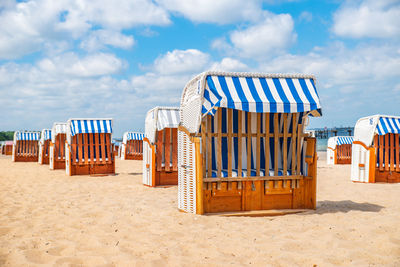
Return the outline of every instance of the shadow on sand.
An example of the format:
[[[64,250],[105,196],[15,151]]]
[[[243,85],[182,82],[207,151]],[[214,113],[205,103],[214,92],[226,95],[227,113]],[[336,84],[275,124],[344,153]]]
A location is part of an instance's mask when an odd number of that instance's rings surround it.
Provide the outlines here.
[[[128,175],[141,175],[144,173],[140,172],[135,172],[131,173],[128,173]]]
[[[318,201],[317,204],[317,208],[314,213],[319,214],[331,213],[335,213],[339,212],[346,213],[350,211],[374,212],[378,212],[384,207],[379,205],[363,202],[365,203],[357,203],[350,200],[336,201],[332,201],[326,200],[324,201]]]

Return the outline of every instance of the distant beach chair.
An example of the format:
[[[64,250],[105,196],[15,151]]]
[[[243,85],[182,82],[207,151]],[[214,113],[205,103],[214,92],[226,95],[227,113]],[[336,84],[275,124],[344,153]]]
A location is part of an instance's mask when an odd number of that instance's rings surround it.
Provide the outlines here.
[[[142,160],[143,158],[143,141],[144,135],[143,133],[133,132],[125,132],[123,135],[123,140],[121,146],[122,146],[121,153],[121,159],[124,160]]]
[[[396,183],[400,183],[400,148],[399,144],[400,140],[400,117],[396,116],[380,115],[375,115],[364,117],[358,120],[355,126],[354,133],[354,140],[352,150],[351,180],[355,182],[366,182],[373,183],[377,182]]]
[[[120,142],[118,142],[114,141],[113,145],[113,149],[114,157],[118,157],[119,156],[119,152]]]
[[[15,162],[38,162],[38,144],[40,137],[40,132],[24,131],[16,131],[14,134],[13,148],[12,155],[12,160]]]
[[[51,140],[51,130],[49,129],[43,129],[41,133],[41,136],[39,142],[39,149],[38,162],[41,164],[49,164],[49,157],[50,153],[49,149]]]
[[[1,148],[1,153],[4,155],[12,155],[13,147],[13,141],[3,141],[3,144]]]
[[[314,76],[302,75],[285,75],[245,73],[205,72],[192,79],[184,88],[181,99],[180,114],[180,124],[178,131],[178,208],[183,211],[196,214],[280,209],[283,210],[316,209],[316,190],[317,167],[316,140],[304,133],[304,128],[307,124],[307,116],[321,116],[320,104],[316,89]]]
[[[67,141],[65,150],[66,152],[66,173],[69,175],[80,175],[113,174],[115,173],[115,161],[113,155],[113,147],[111,142],[112,138],[112,119],[70,119],[67,123],[67,130],[66,135]]]
[[[331,137],[328,139],[327,152],[327,164],[351,164],[352,149],[353,137],[351,136],[333,136],[335,137]]]
[[[178,180],[177,131],[179,124],[179,107],[157,107],[150,110],[147,114],[145,121],[145,136],[143,144],[143,184],[149,186],[174,185],[178,185]]]
[[[50,169],[54,170],[57,169],[65,169],[66,165],[66,161],[65,157],[66,155],[65,151],[66,143],[66,139],[67,123],[57,122],[53,124],[52,130],[52,134],[50,150]]]

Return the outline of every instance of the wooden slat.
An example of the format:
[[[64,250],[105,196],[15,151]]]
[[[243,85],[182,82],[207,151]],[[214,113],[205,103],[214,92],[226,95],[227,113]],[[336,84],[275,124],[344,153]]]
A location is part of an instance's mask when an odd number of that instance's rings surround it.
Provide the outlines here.
[[[82,161],[83,152],[82,149],[82,139],[84,134],[77,134],[78,139],[77,137],[78,144],[77,142],[78,156],[78,163],[81,163]]]
[[[164,130],[159,130],[161,131],[157,131],[156,151],[156,169],[157,171],[161,171],[162,169],[162,165],[163,151],[164,147],[163,146]]]
[[[394,171],[395,164],[394,155],[394,150],[395,146],[394,141],[394,134],[390,133],[390,171]]]
[[[283,126],[283,131],[284,135],[283,140],[283,175],[286,176],[287,174],[287,158],[288,160],[287,151],[287,147],[288,123],[288,114],[284,113],[283,116],[284,123]]]
[[[251,121],[251,113],[249,112],[247,112],[247,150],[247,161],[246,165],[247,173],[247,177],[250,177],[251,175],[251,146],[252,140],[251,131],[252,133],[251,126],[252,126]]]
[[[302,124],[298,124],[298,129],[297,136],[298,136],[297,143],[297,156],[296,154],[297,160],[297,174],[299,175],[301,172],[301,145],[303,129],[303,125]]]
[[[90,163],[93,163],[94,161],[96,151],[93,138],[93,133],[90,133],[89,136],[89,143],[90,153],[91,151],[90,155],[90,159],[89,157]]]
[[[384,163],[386,172],[387,171],[389,171],[389,136],[387,133],[385,136],[385,161]]]
[[[400,162],[399,157],[400,157],[399,140],[399,134],[395,134],[394,139],[395,137],[395,150],[396,166],[396,172],[400,172]]]
[[[212,125],[211,127],[212,120],[211,115],[208,115],[206,116],[207,120],[207,159],[207,177],[212,177],[212,138],[210,134],[212,131]]]
[[[276,112],[274,115],[274,175],[277,176],[279,171],[278,169],[279,151],[279,139],[278,135],[279,131],[279,120],[278,115]]]
[[[164,129],[165,137],[164,149],[165,151],[165,169],[166,171],[170,171],[170,161],[171,153],[170,155],[171,149],[171,139],[170,128],[166,128]]]
[[[84,148],[85,154],[85,164],[88,164],[89,156],[89,145],[90,147],[89,140],[89,135],[91,134],[84,134],[85,143],[84,144],[85,150]]]
[[[102,163],[105,164],[106,164],[106,155],[105,151],[106,153],[105,148],[105,136],[104,136],[105,134],[104,133],[100,133],[101,150],[102,159]]]
[[[96,163],[99,163],[100,159],[100,151],[101,147],[100,146],[100,142],[99,137],[100,139],[100,134],[98,133],[96,133],[94,137],[95,138],[96,154]]]
[[[238,123],[238,164],[238,177],[242,177],[242,152],[243,154],[242,147],[242,111],[240,110],[238,110],[238,119],[237,117]],[[239,187],[241,187],[241,184],[239,184]]]
[[[177,128],[173,128],[172,131],[172,169],[173,171],[177,171],[178,169],[178,143],[177,132]],[[204,156],[205,149],[203,150],[203,154]],[[205,167],[205,159],[203,165]],[[205,174],[205,168],[204,170],[203,175]]]
[[[269,176],[269,167],[270,149],[270,140],[269,136],[270,126],[270,113],[266,113],[265,116],[265,132],[267,135],[267,137],[265,137],[265,144],[264,142],[265,150],[265,172],[266,172],[265,176]]]
[[[291,141],[292,147],[292,160],[291,165],[292,175],[295,174],[297,174],[296,169],[296,142],[297,124],[297,118],[298,114],[296,113],[295,113],[291,116],[293,116],[292,121],[292,137]]]
[[[261,142],[260,138],[261,128],[261,113],[257,113],[257,129],[256,148],[256,176],[260,176],[261,160]]]
[[[379,137],[379,170],[382,171],[383,171],[383,157],[384,157],[383,153],[384,149],[383,150],[384,146],[384,137],[385,136],[381,135]]]
[[[231,177],[232,175],[232,136],[233,118],[233,110],[231,109],[227,109],[227,120],[228,124],[227,128],[228,132],[228,154],[228,176]]]
[[[222,168],[222,140],[221,136],[222,130],[222,109],[218,109],[217,112],[216,117],[217,115],[217,131],[218,135],[217,144],[217,177],[221,177],[222,176],[221,172]]]
[[[112,134],[106,133],[105,136],[106,141],[105,139],[106,150],[107,162],[112,162],[112,150],[111,137],[110,139],[111,135]]]

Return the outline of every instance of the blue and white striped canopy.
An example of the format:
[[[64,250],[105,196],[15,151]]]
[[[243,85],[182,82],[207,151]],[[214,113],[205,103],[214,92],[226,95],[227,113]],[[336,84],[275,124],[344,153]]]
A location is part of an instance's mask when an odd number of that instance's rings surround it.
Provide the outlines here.
[[[20,140],[34,141],[38,141],[40,138],[40,132],[16,132],[15,135],[15,141]]]
[[[310,115],[317,116],[321,116],[321,110],[319,98],[315,85],[313,76],[271,76],[253,75],[249,74],[248,77],[232,74],[232,76],[210,75],[206,76],[206,84],[204,92],[204,100],[201,113],[214,115],[217,107],[224,107],[251,112],[266,113],[292,113],[313,111]]]
[[[144,133],[132,132],[125,132],[123,136],[123,142],[125,145],[127,141],[132,140],[144,140],[142,139],[146,136],[145,135]]]
[[[112,119],[71,119],[68,121],[68,125],[71,136],[75,136],[76,134],[85,133],[112,133]]]
[[[392,133],[396,134],[400,133],[400,118],[396,117],[380,117],[376,128],[378,133],[378,135],[384,135],[388,133]]]
[[[337,145],[350,144],[352,144],[354,139],[353,136],[339,136],[337,139]]]
[[[42,130],[41,139],[43,141],[50,140],[51,138],[51,130],[49,129],[44,129]]]

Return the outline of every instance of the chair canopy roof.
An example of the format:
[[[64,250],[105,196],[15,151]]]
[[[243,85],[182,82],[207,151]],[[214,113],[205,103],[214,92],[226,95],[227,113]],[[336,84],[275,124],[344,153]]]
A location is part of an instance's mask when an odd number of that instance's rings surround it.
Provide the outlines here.
[[[329,147],[335,150],[336,146],[346,144],[352,144],[354,139],[353,136],[333,136],[335,137],[330,137],[328,140],[328,147]]]
[[[375,135],[384,135],[389,133],[398,134],[400,133],[400,116],[382,115],[376,114],[378,115],[374,115],[365,117],[359,119],[356,124],[354,130],[354,140],[363,142],[367,146],[371,146]]]
[[[145,120],[145,135],[151,143],[155,143],[156,132],[162,130],[166,128],[178,128],[180,119],[179,111],[179,107],[155,107],[147,112]]]
[[[127,141],[134,140],[143,140],[144,136],[145,137],[144,133],[134,132],[125,132],[123,135],[123,139],[122,143],[125,144],[127,144]]]
[[[69,119],[67,122],[67,128],[66,130],[67,140],[70,145],[71,141],[71,137],[75,136],[76,134],[97,133],[108,133],[112,134],[113,120],[110,118],[91,118],[85,119]]]

